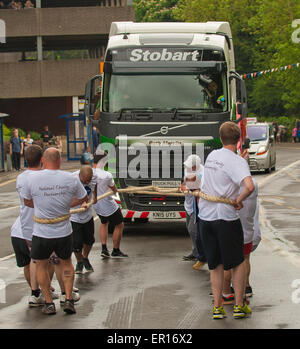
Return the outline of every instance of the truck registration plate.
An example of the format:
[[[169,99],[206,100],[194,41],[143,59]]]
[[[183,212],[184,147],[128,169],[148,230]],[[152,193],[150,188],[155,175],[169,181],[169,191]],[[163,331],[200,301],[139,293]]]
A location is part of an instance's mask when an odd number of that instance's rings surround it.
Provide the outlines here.
[[[153,219],[177,219],[179,218],[176,213],[177,212],[153,212]]]

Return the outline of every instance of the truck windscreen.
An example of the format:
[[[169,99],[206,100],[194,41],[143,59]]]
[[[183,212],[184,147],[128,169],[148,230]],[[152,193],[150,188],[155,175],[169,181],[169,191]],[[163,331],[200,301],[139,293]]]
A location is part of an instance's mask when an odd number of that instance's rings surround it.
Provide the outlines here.
[[[153,109],[158,110],[175,109],[195,109],[205,112],[223,112],[228,110],[227,83],[226,75],[224,72],[203,74],[193,73],[140,73],[120,74],[112,72],[105,75],[103,93],[103,111],[112,113],[119,112],[124,109]]]

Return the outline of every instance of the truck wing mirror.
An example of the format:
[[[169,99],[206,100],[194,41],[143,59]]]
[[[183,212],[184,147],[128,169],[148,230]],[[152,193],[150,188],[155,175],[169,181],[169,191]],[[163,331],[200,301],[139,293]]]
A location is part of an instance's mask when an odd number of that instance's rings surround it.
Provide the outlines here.
[[[93,114],[95,111],[95,105],[94,101],[95,95],[95,82],[98,81],[99,81],[99,85],[102,80],[102,79],[101,75],[97,75],[95,76],[87,82],[85,89],[85,100],[84,113],[86,117],[90,118]]]

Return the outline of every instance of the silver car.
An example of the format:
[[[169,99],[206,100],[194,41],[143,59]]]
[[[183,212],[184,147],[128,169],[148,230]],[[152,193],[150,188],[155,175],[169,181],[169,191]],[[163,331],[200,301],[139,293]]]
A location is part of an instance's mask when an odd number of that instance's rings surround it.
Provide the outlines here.
[[[275,170],[276,164],[276,157],[275,140],[272,126],[267,123],[248,123],[247,126],[247,134],[250,140],[249,158],[250,170],[253,171],[264,171],[268,174],[271,170]]]

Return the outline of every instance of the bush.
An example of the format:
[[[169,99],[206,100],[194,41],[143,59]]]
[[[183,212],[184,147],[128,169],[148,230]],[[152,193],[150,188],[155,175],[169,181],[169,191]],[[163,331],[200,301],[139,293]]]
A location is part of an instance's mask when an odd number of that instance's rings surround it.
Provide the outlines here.
[[[32,132],[28,132],[30,133],[31,137],[34,141],[37,141],[41,139],[41,135],[37,132],[33,131]]]

